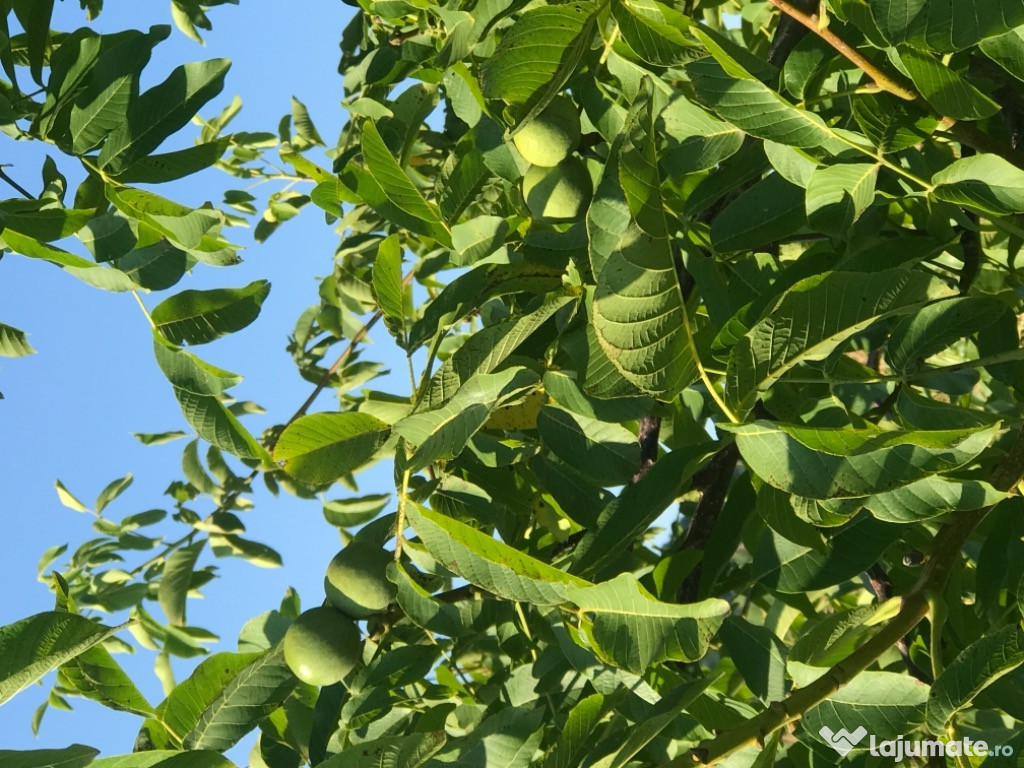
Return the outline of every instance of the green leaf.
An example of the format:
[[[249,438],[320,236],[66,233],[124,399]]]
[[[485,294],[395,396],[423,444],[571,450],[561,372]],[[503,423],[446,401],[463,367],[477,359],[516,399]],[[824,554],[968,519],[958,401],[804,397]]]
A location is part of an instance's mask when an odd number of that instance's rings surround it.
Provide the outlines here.
[[[216,557],[236,556],[244,559],[254,566],[266,568],[280,568],[283,562],[279,553],[267,545],[257,542],[248,540],[234,534],[210,534],[210,541],[211,549]]]
[[[242,377],[238,375],[207,363],[191,353],[173,346],[160,335],[154,332],[154,354],[158,364],[170,383],[176,388],[201,395],[219,395],[242,381]]]
[[[306,105],[292,95],[291,101],[292,123],[297,136],[307,145],[312,146],[325,146],[324,142],[317,130],[310,116]]]
[[[937,126],[937,119],[886,94],[864,94],[855,99],[853,105],[853,115],[862,132],[883,154],[900,151],[914,146],[927,139]]]
[[[637,674],[643,674],[651,665],[667,660],[694,661],[703,657],[707,651],[709,642],[729,611],[729,605],[725,600],[713,599],[685,605],[663,603],[656,600],[643,588],[632,574],[624,573],[612,580],[601,584],[584,586],[577,583],[566,585],[566,597],[584,613],[583,630],[596,654],[605,661]]]
[[[132,102],[138,97],[139,75],[150,60],[153,48],[170,34],[170,27],[162,25],[151,28],[148,34],[136,32],[100,53],[88,74],[84,87],[74,100],[69,113],[68,134],[71,139],[71,148],[77,154],[83,154],[95,148],[107,136],[125,122]]]
[[[159,715],[171,733],[178,735],[184,749],[225,751],[235,744],[281,704],[294,688],[296,680],[285,663],[281,646],[262,653],[219,653],[202,662],[187,680],[178,685],[159,708]]]
[[[130,473],[125,476],[109,483],[100,493],[97,498],[95,506],[95,510],[98,515],[113,501],[121,495],[133,483],[133,475]]]
[[[26,333],[12,326],[0,323],[0,357],[20,357],[33,354],[37,351],[28,343]]]
[[[683,96],[677,96],[658,116],[659,125],[671,141],[669,146],[663,151],[660,162],[667,175],[680,179],[683,175],[713,168],[739,151],[743,140],[743,133],[733,125],[716,119]]]
[[[75,614],[63,612],[43,612],[0,628],[0,705],[52,670],[73,659],[88,649],[127,626],[107,627]]]
[[[173,343],[203,344],[244,328],[253,322],[259,315],[262,305],[271,290],[267,280],[257,280],[240,289],[186,290],[164,300],[152,310],[151,316],[160,334]]]
[[[94,217],[95,211],[91,209],[51,208],[39,210],[28,210],[20,212],[0,214],[0,222],[4,227],[3,234],[5,241],[11,233],[15,233],[44,242],[49,242],[62,239],[78,232]]]
[[[544,709],[525,706],[508,706],[490,715],[463,737],[449,740],[446,746],[429,764],[431,768],[439,768],[446,765],[473,766],[483,766],[499,768],[529,768],[538,749],[544,732],[542,725],[545,713]]]
[[[952,662],[946,667],[935,681],[928,696],[926,714],[928,727],[934,734],[944,735],[948,724],[957,713],[971,705],[976,696],[995,681],[1024,664],[1024,632],[1015,624],[985,635],[962,650]]]
[[[687,331],[690,321],[683,317],[687,311],[678,279],[672,246],[666,238],[652,238],[633,225],[610,256],[597,281],[593,322],[598,341],[608,358],[623,377],[643,391],[663,399],[671,399],[697,379],[697,371],[692,341]]]
[[[830,587],[855,577],[871,566],[898,537],[898,528],[865,515],[856,519],[839,529],[831,538],[827,549],[811,548],[793,543],[772,531],[766,531],[758,544],[752,568],[752,576],[758,583],[786,594],[793,594]]]
[[[367,168],[389,202],[412,219],[422,221],[426,228],[425,233],[447,246],[451,246],[451,236],[442,220],[436,206],[426,201],[396,160],[394,155],[386,144],[372,121],[367,120],[362,123],[361,144],[364,158]]]
[[[803,720],[805,731],[816,742],[825,738],[819,731],[825,727],[837,732],[844,728],[851,733],[863,727],[878,740],[893,740],[911,733],[922,723],[925,701],[928,695],[928,686],[904,674],[869,671],[860,673],[827,699],[807,712]],[[791,662],[790,669],[796,683],[804,687],[827,670]],[[869,742],[863,741],[858,744],[858,750],[866,750]]]
[[[572,586],[587,586],[587,582],[528,556],[474,528],[413,503],[407,507],[407,514],[412,528],[434,558],[442,565],[468,581],[503,598],[541,605],[557,605],[567,601],[567,590]]]
[[[615,754],[608,768],[625,768],[636,755],[669,727],[694,703],[715,680],[714,676],[710,676],[678,687],[656,702],[647,715],[631,729],[623,744]]]
[[[867,509],[875,519],[897,523],[915,523],[951,512],[975,510],[994,505],[1006,497],[1006,493],[996,489],[986,482],[974,480],[953,480],[936,476],[929,476],[890,491],[863,497],[823,500],[819,500],[820,505],[833,514],[850,517],[862,508]]]
[[[387,736],[361,742],[342,750],[323,762],[318,764],[316,768],[383,768],[383,766],[394,766],[404,768],[419,768],[427,763],[447,742],[447,734],[443,731],[433,731],[405,736]]]
[[[186,752],[180,752],[168,750],[149,750],[128,755],[100,759],[90,764],[90,768],[236,768],[235,764],[217,752],[208,750],[190,750]]]
[[[1000,111],[1000,106],[963,78],[954,70],[927,53],[909,48],[901,48],[899,54],[900,60],[917,89],[932,108],[940,115],[958,120],[973,121],[990,117]]]
[[[1019,27],[996,37],[988,37],[980,42],[980,50],[988,57],[995,62],[1016,79],[1024,81],[1024,29]]]
[[[698,98],[724,120],[750,135],[788,145],[809,148],[820,146],[833,138],[832,132],[817,114],[795,107],[774,91],[745,72],[736,68],[730,73],[713,59],[704,59],[685,66]]]
[[[508,234],[509,228],[507,220],[498,216],[476,216],[452,227],[452,241],[454,252],[458,258],[452,262],[460,266],[470,266],[491,254],[503,244]]]
[[[767,702],[781,700],[785,694],[787,647],[768,627],[756,625],[742,618],[729,616],[718,631],[724,648],[734,662],[747,685],[756,696]]]
[[[967,464],[978,456],[994,439],[999,430],[998,425],[956,430],[884,430],[871,424],[860,429],[808,427],[763,421],[729,426],[728,430],[734,433],[743,459],[753,472],[770,484],[786,492],[813,499],[863,496],[888,491],[905,486],[928,475],[951,471]]]
[[[415,349],[431,339],[440,330],[460,320],[467,314],[494,297],[520,292],[545,293],[561,288],[563,270],[554,267],[526,262],[512,264],[482,264],[461,275],[447,285],[441,293],[427,305],[422,318],[415,323],[410,331],[409,348]]]
[[[838,237],[844,238],[853,225],[874,201],[878,164],[836,164],[817,169],[811,174],[806,195],[807,218],[810,225],[818,231]]]
[[[29,257],[49,261],[88,284],[101,289],[116,292],[137,290],[140,286],[133,282],[129,276],[119,270],[104,265],[100,265],[79,256],[41,242],[33,238],[11,230],[4,230],[0,236],[5,244],[16,252]]]
[[[391,498],[390,494],[374,494],[360,497],[328,501],[324,502],[323,510],[324,516],[328,523],[343,528],[359,526],[364,524],[375,518],[384,510]]]
[[[201,144],[181,150],[143,157],[118,175],[118,181],[125,183],[159,184],[181,179],[199,172],[216,164],[231,145],[232,137],[224,137],[215,141]]]
[[[396,600],[405,616],[418,626],[429,631],[454,638],[460,636],[468,630],[456,606],[434,599],[427,591],[408,575],[403,566],[397,563],[393,566],[389,565],[388,577],[397,587]]]
[[[464,343],[450,356],[433,376],[426,400],[430,408],[437,408],[449,401],[473,375],[491,373],[512,355],[557,312],[574,300],[568,296],[556,296],[528,314],[514,316],[495,324],[484,327],[467,337]]]
[[[554,746],[544,762],[544,768],[573,768],[580,764],[579,759],[584,752],[592,743],[592,738],[607,710],[606,697],[598,692],[578,700],[570,710],[563,727]]]
[[[286,472],[302,482],[314,485],[330,483],[352,472],[370,460],[387,440],[390,433],[390,426],[367,414],[351,412],[339,413],[318,413],[301,417],[287,427],[278,440],[273,453],[275,462],[281,463]]]
[[[188,546],[177,549],[167,558],[158,590],[158,599],[170,624],[177,626],[185,626],[186,602],[196,563],[205,545],[205,539]]]
[[[913,314],[902,318],[891,331],[886,347],[886,361],[893,371],[900,374],[911,373],[920,368],[924,360],[962,339],[970,336],[995,322],[1003,313],[1005,305],[994,298],[982,297],[953,297],[924,306]]]
[[[51,20],[54,7],[54,0],[16,0],[4,9],[8,14],[12,5],[18,20],[25,32],[28,61],[32,78],[42,86],[42,72],[48,53]]]
[[[63,749],[46,749],[21,751],[11,750],[0,750],[0,766],[7,768],[84,768],[93,763],[93,758],[99,754],[99,750],[83,745],[75,744]]]
[[[518,367],[491,374],[477,374],[465,382],[448,402],[439,408],[417,412],[397,422],[393,431],[416,449],[408,460],[409,469],[416,471],[436,461],[451,459],[459,455],[476,432],[482,428],[494,409],[536,388],[537,375],[525,368]]]
[[[194,62],[177,67],[165,81],[140,95],[129,108],[124,122],[109,135],[97,159],[99,167],[115,176],[131,167],[137,160],[148,155],[168,137],[187,124],[203,105],[220,93],[230,62],[225,59],[215,59],[204,62]]]
[[[1017,0],[975,0],[969,3],[945,2],[938,0],[868,0],[872,17],[885,38],[894,45],[907,42],[942,53],[947,53],[968,48],[985,39],[1002,33],[1024,23],[1024,4]]]
[[[625,0],[613,5],[612,9],[622,37],[643,60],[657,66],[670,66],[692,60],[700,55],[699,49],[692,38],[685,34],[690,25],[689,20],[675,9],[654,0]]]
[[[749,409],[758,396],[800,363],[826,359],[850,337],[882,319],[910,311],[928,301],[953,294],[953,290],[940,280],[919,272],[905,269],[891,269],[872,273],[831,272],[801,280],[770,305],[763,317],[735,345],[730,355],[726,378],[728,399],[736,408]]]
[[[372,269],[372,280],[375,297],[384,316],[400,322],[404,320],[404,290],[402,284],[402,249],[397,235],[393,235],[381,241]]]
[[[217,396],[197,393],[178,387],[174,387],[174,393],[186,419],[200,437],[218,448],[244,459],[257,459],[268,465],[271,461],[266,449],[250,434]]]
[[[935,186],[932,193],[937,199],[971,208],[984,213],[998,216],[1024,212],[1024,171],[998,156],[990,154],[980,154],[957,160],[933,176],[932,182]]]
[[[59,479],[55,481],[55,488],[62,504],[76,511],[85,513],[92,512],[70,492]]]
[[[115,710],[128,712],[144,716],[153,715],[153,710],[135,684],[103,645],[97,644],[59,668],[58,682],[61,686]]]
[[[716,251],[724,253],[736,251],[752,251],[791,236],[807,224],[807,214],[805,210],[805,191],[789,182],[779,174],[771,174],[745,190],[716,216],[711,226],[711,239]]]
[[[578,467],[583,473],[600,485],[605,487],[625,484],[640,467],[641,461],[639,444],[634,433],[617,424],[611,424],[574,413],[556,406],[544,405],[536,424],[543,443],[559,458]]]
[[[581,57],[589,48],[595,27],[598,5],[584,0],[574,0],[567,4],[536,7],[524,12],[504,34],[498,47],[480,68],[481,89],[486,99],[499,99],[511,104],[529,105],[539,111],[563,86],[572,75]]]

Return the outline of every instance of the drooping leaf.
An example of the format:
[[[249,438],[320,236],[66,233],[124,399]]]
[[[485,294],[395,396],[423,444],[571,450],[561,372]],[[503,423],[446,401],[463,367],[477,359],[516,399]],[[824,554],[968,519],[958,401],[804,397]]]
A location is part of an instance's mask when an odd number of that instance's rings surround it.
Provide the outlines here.
[[[1000,216],[1024,211],[1024,172],[999,156],[990,154],[980,154],[957,160],[936,174],[932,180],[934,185],[933,194],[937,199],[968,207],[989,214]]]
[[[390,435],[390,426],[367,414],[346,412],[342,413],[318,413],[301,417],[287,427],[278,440],[273,453],[275,461],[281,463],[286,471],[300,481],[316,485],[331,482],[351,472],[372,458]]]
[[[537,7],[523,13],[514,25],[506,31],[499,46],[480,69],[481,88],[484,96],[490,99],[501,99],[511,104],[527,104],[540,107],[560,90],[571,75],[584,52],[589,48],[599,6],[586,0],[576,0],[568,4]]]
[[[126,626],[107,627],[76,614],[64,612],[43,612],[0,628],[0,705],[52,670],[69,661]]]
[[[284,662],[282,649],[278,646],[262,653],[219,653],[202,662],[188,679],[178,685],[159,708],[159,715],[171,733],[181,739],[184,749],[225,751],[258,725],[260,721],[278,707],[295,686],[296,680]]]
[[[224,59],[214,59],[206,62],[195,62],[177,67],[166,80],[139,96],[129,108],[124,122],[109,135],[98,157],[98,165],[109,173],[116,175],[127,169],[139,159],[149,154],[167,138],[187,123],[201,107],[221,91],[230,62]]]
[[[976,458],[995,438],[999,428],[988,426],[957,430],[883,430],[870,424],[860,429],[807,427],[760,421],[728,427],[736,436],[737,444],[745,462],[753,472],[770,484],[786,492],[813,499],[824,499],[861,496],[894,490],[930,475],[954,470]]]
[[[167,558],[158,590],[158,599],[170,624],[180,626],[185,626],[186,601],[196,563],[205,545],[205,540],[201,540],[193,544],[176,550]]]
[[[948,53],[970,47],[987,38],[993,37],[1024,23],[1024,5],[1018,0],[977,0],[969,4],[940,2],[936,0],[868,0],[872,17],[888,41],[894,44],[906,42],[942,53]]]
[[[385,766],[401,766],[405,768],[419,768],[427,763],[446,743],[447,737],[444,731],[432,731],[404,736],[388,736],[370,740],[349,747],[333,755],[327,760],[318,764],[317,768],[381,768]]]
[[[970,705],[975,697],[995,681],[1024,664],[1024,632],[1015,625],[1005,627],[984,636],[962,650],[934,682],[927,700],[927,725],[932,732],[940,735],[946,733],[946,727],[955,714]]]
[[[6,768],[84,768],[90,765],[94,765],[93,759],[100,751],[91,747],[77,744],[61,749],[44,749],[19,751],[15,750],[0,750],[0,764]]]
[[[675,257],[670,242],[664,238],[654,238],[632,226],[607,261],[599,277],[594,303],[594,328],[605,354],[622,376],[646,393],[669,399],[690,385],[698,377],[692,341],[686,329],[691,321],[682,318],[687,311],[677,276]]]
[[[26,333],[14,327],[0,323],[0,357],[20,357],[34,354],[36,350],[34,350],[28,342]]]
[[[567,590],[571,585],[584,586],[588,583],[531,557],[465,524],[413,503],[406,509],[410,525],[436,560],[445,567],[468,581],[504,598],[542,605],[556,605],[567,601]]]
[[[624,573],[610,581],[586,587],[574,582],[566,587],[566,597],[579,608],[587,619],[583,629],[597,654],[608,662],[641,675],[653,664],[666,660],[694,661],[703,657],[714,634],[729,611],[728,603],[717,598],[686,605],[670,604],[657,601],[643,588],[632,574]]]
[[[881,319],[910,311],[927,301],[953,294],[953,290],[941,281],[924,274],[906,269],[891,269],[873,273],[827,273],[800,281],[780,297],[765,314],[734,347],[730,355],[726,380],[728,398],[737,408],[748,409],[759,394],[800,363],[825,359],[849,337]]]
[[[151,315],[159,333],[174,344],[203,344],[246,327],[258,317],[263,303],[270,292],[270,284],[265,280],[257,280],[240,289],[190,290],[183,291],[163,301],[152,310]]]

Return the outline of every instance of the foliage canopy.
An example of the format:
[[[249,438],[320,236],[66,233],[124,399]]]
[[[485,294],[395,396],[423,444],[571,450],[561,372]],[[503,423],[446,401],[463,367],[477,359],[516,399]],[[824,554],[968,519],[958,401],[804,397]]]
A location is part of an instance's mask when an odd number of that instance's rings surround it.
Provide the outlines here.
[[[225,59],[182,64],[146,91],[139,80],[170,25],[100,35],[87,25],[66,33],[52,0],[5,0],[0,15],[0,128],[9,138],[49,145],[38,195],[0,170],[14,197],[0,201],[0,242],[7,257],[40,259],[102,291],[149,293],[154,355],[192,432],[165,508],[115,517],[103,513],[132,480],[113,481],[94,503],[96,539],[46,552],[39,572],[54,590],[55,608],[0,628],[0,704],[57,669],[47,708],[81,696],[141,717],[121,756],[100,759],[90,747],[0,753],[0,766],[232,766],[224,753],[255,732],[249,765],[490,767],[876,764],[865,743],[840,756],[826,735],[866,728],[875,738],[979,739],[1023,751],[1024,571],[1021,297],[1016,261],[1024,241],[1024,3],[1019,0],[678,0],[477,0],[360,0],[340,38],[348,123],[329,148],[298,99],[273,133],[228,132],[241,103],[214,106],[230,73]],[[213,578],[212,557],[281,565],[273,545],[245,538],[254,482],[323,506],[324,523],[375,556],[353,568],[392,604],[359,604],[361,659],[340,683],[317,688],[295,678],[282,639],[302,610],[294,592],[240,629],[237,650],[207,655],[208,631],[188,624],[187,600]],[[267,280],[215,290],[175,290],[185,273],[238,262],[229,229],[254,223],[256,240],[287,237],[287,220],[318,215],[341,236],[313,305],[298,318],[287,347],[314,394],[261,436],[244,426],[253,406],[230,396],[241,377],[204,359],[202,345],[250,325],[270,293]],[[570,159],[534,174],[513,140],[553,103],[573,109]],[[222,204],[194,208],[161,195],[159,185],[214,167],[227,173]],[[116,660],[128,637],[153,652],[166,699],[149,703]],[[364,344],[379,323],[410,366],[408,391],[376,390],[383,365]],[[173,23],[197,40],[219,0],[173,0]],[[394,464],[394,492],[359,491],[357,473],[381,460]],[[25,331],[0,323],[0,356],[32,354]],[[326,606],[323,625],[345,626],[344,671],[352,665],[353,627]],[[184,681],[170,675],[169,657],[204,658]],[[264,211],[245,188],[257,180],[276,185]],[[200,127],[193,147],[163,149],[193,122]],[[61,170],[78,162],[86,178],[72,190]],[[336,407],[313,413],[315,395],[333,390]],[[80,0],[88,21],[102,11],[102,0]],[[178,431],[141,437],[152,444],[186,437]],[[57,483],[64,504],[90,509]],[[984,764],[1015,764],[1007,752]]]

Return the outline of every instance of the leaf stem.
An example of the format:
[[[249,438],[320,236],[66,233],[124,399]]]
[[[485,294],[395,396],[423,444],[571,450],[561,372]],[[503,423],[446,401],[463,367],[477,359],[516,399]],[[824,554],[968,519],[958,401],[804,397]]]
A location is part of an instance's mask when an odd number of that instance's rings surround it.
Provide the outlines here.
[[[146,317],[152,329],[156,331],[156,324],[147,308],[141,298],[137,290],[132,290],[131,292],[143,313]]]
[[[703,366],[699,356],[690,322],[687,308],[684,301],[683,306],[683,326],[689,348],[693,357],[699,376],[712,398],[732,425],[741,423],[736,414],[732,411],[718,392]]]

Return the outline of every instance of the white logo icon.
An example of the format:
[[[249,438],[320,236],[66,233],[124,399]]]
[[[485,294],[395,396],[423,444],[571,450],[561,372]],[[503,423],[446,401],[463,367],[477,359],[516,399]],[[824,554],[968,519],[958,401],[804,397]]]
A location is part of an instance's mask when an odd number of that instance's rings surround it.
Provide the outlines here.
[[[854,749],[857,744],[867,735],[867,731],[863,726],[859,727],[854,731],[850,732],[843,728],[834,733],[828,726],[824,726],[818,732],[832,748],[841,755],[844,756]]]

